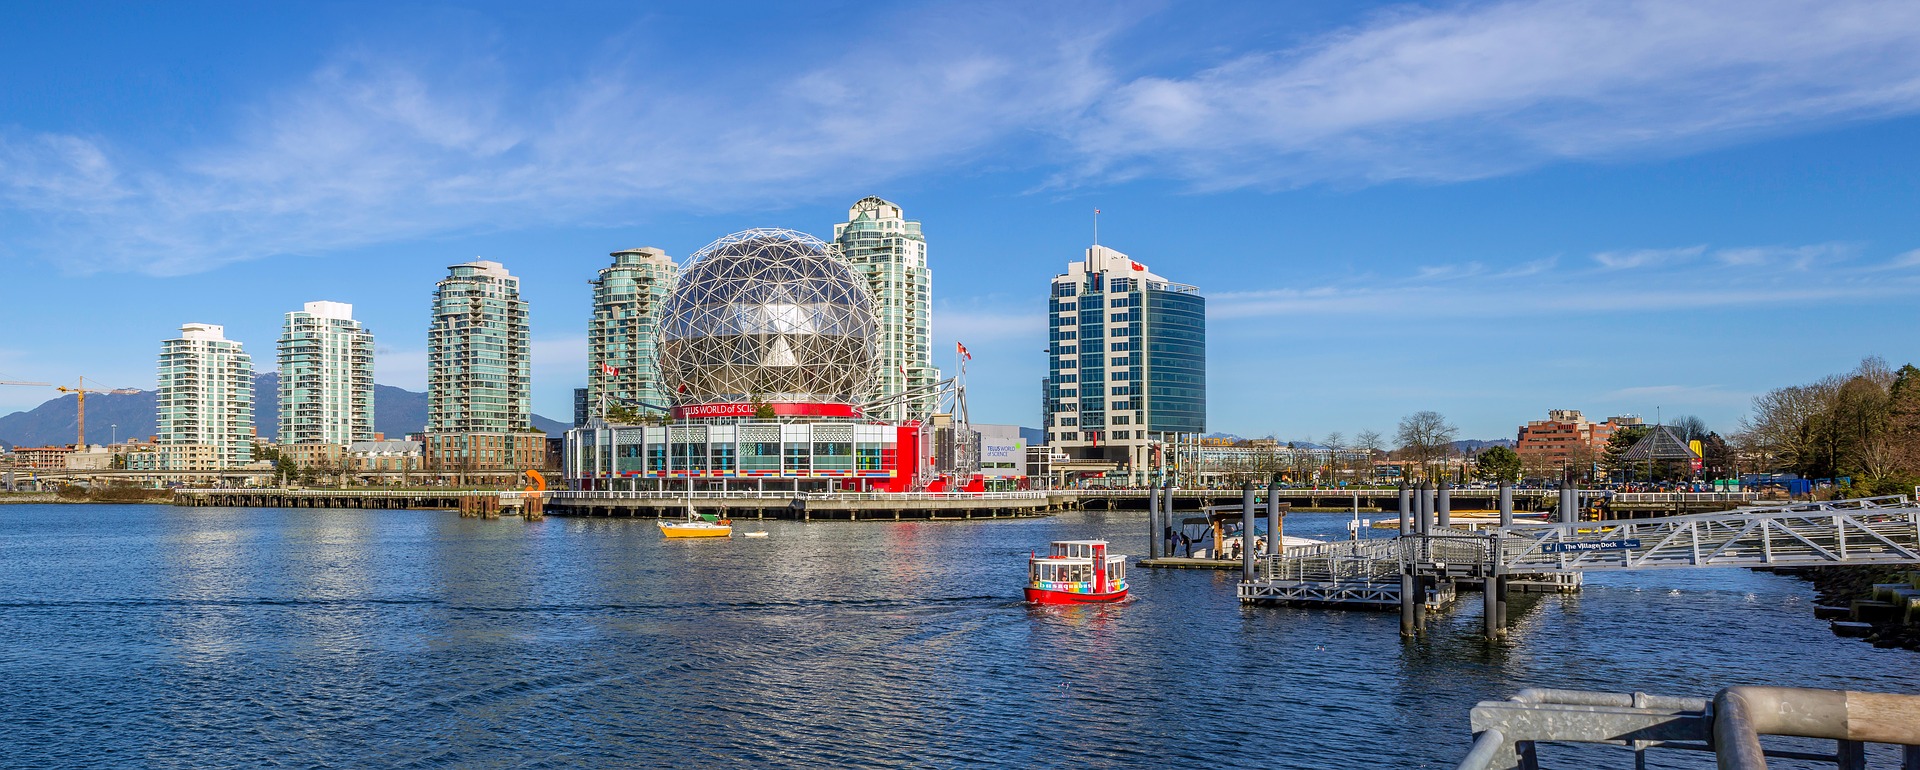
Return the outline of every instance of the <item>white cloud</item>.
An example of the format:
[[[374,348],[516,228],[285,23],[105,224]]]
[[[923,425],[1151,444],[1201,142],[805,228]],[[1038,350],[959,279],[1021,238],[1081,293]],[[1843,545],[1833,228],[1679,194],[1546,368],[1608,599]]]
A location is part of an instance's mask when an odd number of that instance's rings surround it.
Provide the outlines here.
[[[866,22],[888,26],[889,46],[850,46],[840,57],[810,58],[797,70],[773,51],[763,77],[736,77],[727,83],[665,82],[647,60],[596,61],[571,81],[527,87],[484,60],[435,65],[359,52],[344,54],[303,81],[243,109],[231,136],[154,160],[140,159],[99,137],[0,134],[0,204],[40,217],[38,232],[0,237],[11,251],[41,254],[76,270],[123,269],[165,275],[199,272],[231,261],[275,255],[312,255],[355,246],[444,233],[534,226],[628,221],[651,207],[699,211],[781,205],[828,194],[840,195],[986,153],[990,144],[1074,114],[1107,87],[1091,58],[1110,25],[1042,21],[1019,29],[971,17],[960,11],[927,10],[910,25],[876,15]]]
[[[1457,5],[1436,9],[1398,8],[1294,50],[1247,54],[1193,75],[1137,77],[1099,104],[1090,121],[1070,134],[1086,161],[1076,170],[1081,179],[1163,174],[1187,179],[1202,188],[1283,187],[1323,180],[1462,180],[1506,173],[1565,158],[1604,158],[1632,152],[1668,153],[1764,133],[1920,109],[1920,4],[1881,1],[1817,3],[1745,0],[1535,0]]]
[[[1591,269],[1554,270],[1556,259],[1537,260],[1506,269],[1477,262],[1424,268],[1414,278],[1398,280],[1376,276],[1325,277],[1323,286],[1225,292],[1210,295],[1209,319],[1230,322],[1277,316],[1334,315],[1421,319],[1468,317],[1606,314],[1630,311],[1673,312],[1711,308],[1834,301],[1863,301],[1908,296],[1920,288],[1920,276],[1888,276],[1887,271],[1920,265],[1911,253],[1888,263],[1848,267],[1845,263],[1858,250],[1847,244],[1816,244],[1801,246],[1740,247],[1717,249],[1702,246],[1611,251],[1593,255]],[[1436,282],[1436,277],[1460,276],[1463,280]],[[1717,257],[1711,261],[1698,259],[1708,253]]]
[[[1608,269],[1621,270],[1656,265],[1668,265],[1689,261],[1706,251],[1704,246],[1667,249],[1643,249],[1601,252],[1593,255],[1593,260]]]
[[[1106,5],[921,6],[848,20],[847,39],[885,29],[887,45],[850,46],[835,54],[713,62],[713,74],[670,79],[647,58],[588,58],[572,76],[529,85],[511,68],[450,43],[448,56],[349,50],[273,95],[238,95],[230,126],[204,126],[185,149],[135,151],[108,136],[0,130],[0,210],[33,223],[0,235],[0,252],[59,261],[78,271],[106,269],[180,275],[266,255],[309,255],[412,238],[556,224],[616,225],[653,211],[746,210],[856,192],[916,174],[1052,164],[1059,184],[1097,184],[1148,176],[1184,180],[1196,189],[1482,178],[1562,160],[1670,154],[1771,134],[1920,110],[1920,4],[1877,1],[1802,3],[1779,0],[1527,0],[1389,9],[1286,50],[1237,51],[1186,72],[1144,71],[1136,46],[1165,41],[1149,16]],[[1718,257],[1735,265],[1761,256],[1731,251]],[[1652,255],[1614,253],[1622,268]]]

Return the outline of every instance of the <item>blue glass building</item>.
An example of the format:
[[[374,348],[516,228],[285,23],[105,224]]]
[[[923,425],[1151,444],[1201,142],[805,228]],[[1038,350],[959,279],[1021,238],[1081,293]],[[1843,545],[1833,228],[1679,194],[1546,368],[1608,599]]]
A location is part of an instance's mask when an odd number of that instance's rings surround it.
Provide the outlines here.
[[[1119,251],[1096,245],[1088,249],[1084,260],[1070,263],[1068,271],[1054,278],[1049,303],[1049,369],[1043,396],[1048,446],[1068,459],[1055,470],[1080,475],[1104,473],[1108,479],[1146,484],[1173,463],[1174,447],[1191,444],[1206,428],[1206,333],[1205,300],[1196,287],[1169,282]]]

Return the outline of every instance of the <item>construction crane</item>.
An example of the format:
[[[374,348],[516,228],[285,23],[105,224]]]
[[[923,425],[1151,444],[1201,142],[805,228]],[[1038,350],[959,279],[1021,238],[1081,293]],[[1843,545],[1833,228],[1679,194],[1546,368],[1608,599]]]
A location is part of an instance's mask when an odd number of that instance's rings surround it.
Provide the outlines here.
[[[63,393],[75,393],[77,400],[77,421],[78,431],[76,447],[86,447],[85,436],[85,398],[89,393],[127,395],[140,393],[138,389],[123,388],[103,389],[85,387],[87,379],[81,376],[73,387],[63,386],[56,386],[56,390]]]

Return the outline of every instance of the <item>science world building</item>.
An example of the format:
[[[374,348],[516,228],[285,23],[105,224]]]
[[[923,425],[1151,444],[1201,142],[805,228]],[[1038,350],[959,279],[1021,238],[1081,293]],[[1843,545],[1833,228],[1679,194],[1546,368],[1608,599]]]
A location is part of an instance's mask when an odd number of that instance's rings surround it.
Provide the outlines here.
[[[672,404],[666,412],[650,411],[638,425],[617,425],[595,418],[568,433],[563,469],[571,488],[594,490],[943,491],[978,486],[977,435],[960,426],[869,417],[888,411],[888,400],[874,400],[879,352],[875,306],[866,284],[836,248],[802,232],[757,228],[726,236],[694,253],[683,267],[661,311],[655,344],[661,382]]]

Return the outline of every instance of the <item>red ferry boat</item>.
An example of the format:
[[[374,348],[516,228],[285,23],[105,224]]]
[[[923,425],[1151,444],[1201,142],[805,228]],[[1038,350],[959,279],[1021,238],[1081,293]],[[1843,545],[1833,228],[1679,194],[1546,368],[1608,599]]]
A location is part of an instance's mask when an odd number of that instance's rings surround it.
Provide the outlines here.
[[[1048,556],[1031,555],[1029,563],[1029,582],[1025,590],[1026,601],[1045,604],[1067,604],[1113,602],[1125,599],[1128,590],[1125,578],[1126,556],[1108,553],[1106,541],[1089,540],[1053,541]]]

